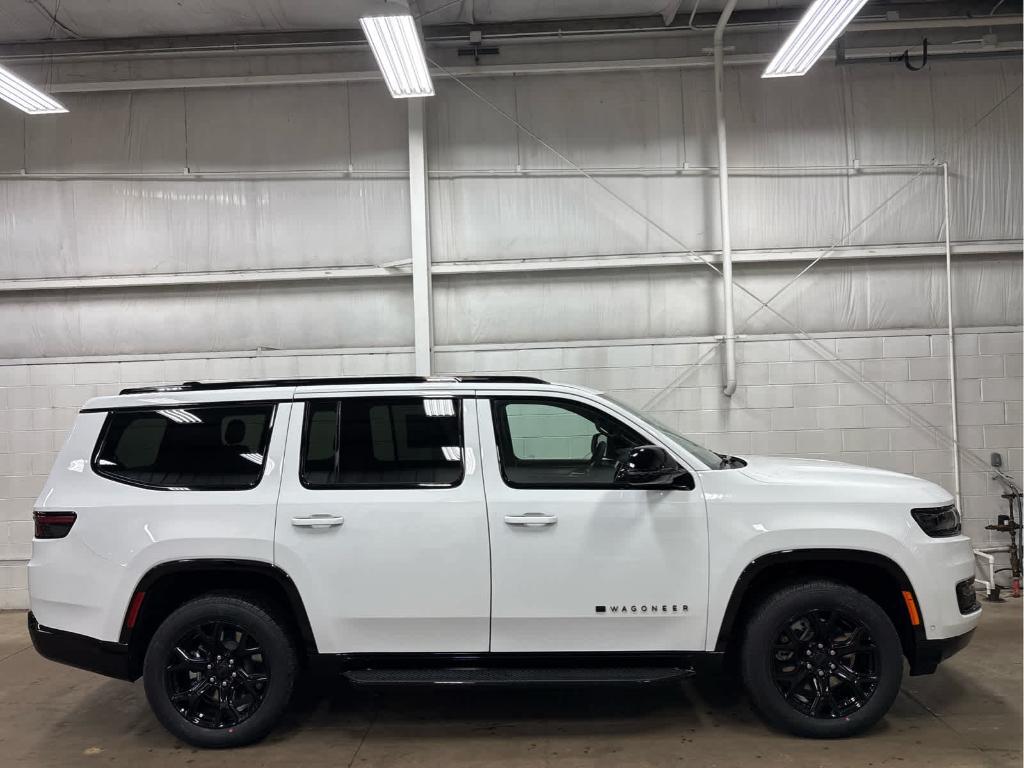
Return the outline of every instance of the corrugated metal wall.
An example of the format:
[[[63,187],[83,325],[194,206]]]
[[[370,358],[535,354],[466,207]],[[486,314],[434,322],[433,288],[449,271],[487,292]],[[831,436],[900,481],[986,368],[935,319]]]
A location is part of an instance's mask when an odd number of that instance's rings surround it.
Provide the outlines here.
[[[24,120],[9,110],[0,111],[0,172],[30,176],[0,180],[0,278],[127,274],[383,264],[409,258],[404,103],[392,101],[378,83],[66,95],[70,115]],[[590,180],[569,174],[563,162],[456,83],[442,82],[428,106],[432,249],[437,263],[671,252],[718,248],[715,174],[699,170],[715,164],[711,74],[707,69],[473,79],[468,84],[585,167],[637,171],[600,180],[674,236],[667,237]],[[891,66],[821,67],[798,81],[761,81],[755,67],[727,70],[730,157],[734,166],[734,248],[745,249],[936,242],[942,234],[941,177],[928,170],[863,227],[844,237],[858,221],[918,171],[913,168],[848,173],[835,167],[950,161],[952,236],[957,241],[1013,239],[1021,236],[1020,94],[958,142],[963,133],[1021,79],[1014,62],[939,63],[916,75]],[[409,344],[411,340],[409,286],[399,277],[385,283],[143,290],[0,299],[0,320],[10,331],[0,343],[0,357]],[[442,344],[711,334],[718,328],[718,294],[711,270],[696,268],[439,279],[437,341]],[[790,291],[778,306],[810,331],[941,326],[941,272],[930,262],[822,264]],[[957,320],[968,327],[1020,323],[1019,259],[1002,257],[960,263]],[[736,280],[759,293],[772,292],[799,269],[798,265],[739,267]],[[746,332],[785,330],[764,312]],[[181,174],[187,171],[203,179],[133,178],[131,174]],[[92,178],[44,179],[40,174],[92,174]],[[743,317],[751,301],[738,295],[738,312]]]

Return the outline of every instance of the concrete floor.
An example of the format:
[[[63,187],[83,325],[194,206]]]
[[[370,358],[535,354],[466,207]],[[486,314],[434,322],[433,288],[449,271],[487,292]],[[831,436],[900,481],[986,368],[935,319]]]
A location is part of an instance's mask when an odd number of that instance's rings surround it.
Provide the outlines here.
[[[298,695],[286,720],[263,744],[228,752],[203,752],[174,741],[150,715],[141,685],[114,681],[45,661],[30,648],[23,612],[0,613],[0,766],[26,768],[41,766],[246,766],[506,766],[666,766],[670,765],[846,768],[852,766],[1016,766],[1022,765],[1022,600],[988,606],[972,645],[929,677],[905,678],[903,690],[888,717],[868,734],[851,740],[824,742],[799,739],[773,732],[759,721],[735,687],[714,678],[649,690],[529,691],[402,690],[371,694],[309,681],[305,696]]]

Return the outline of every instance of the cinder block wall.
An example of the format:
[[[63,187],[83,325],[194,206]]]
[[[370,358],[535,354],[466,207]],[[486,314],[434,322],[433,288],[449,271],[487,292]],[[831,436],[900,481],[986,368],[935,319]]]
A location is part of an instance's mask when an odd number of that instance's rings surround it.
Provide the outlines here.
[[[858,381],[860,376],[944,431],[950,432],[950,392],[947,336],[941,331],[920,330],[879,334],[820,334],[817,342],[845,363],[846,369],[816,352],[806,341],[780,336],[747,337],[737,345],[739,388],[731,399],[721,395],[721,365],[713,338],[440,347],[434,356],[437,373],[527,371],[554,381],[582,384],[603,390],[639,408],[658,396],[650,412],[711,448],[737,454],[792,454],[833,459],[912,473],[953,489],[952,450],[944,440],[921,428]],[[92,396],[117,392],[122,386],[186,380],[408,373],[414,368],[410,349],[344,351],[330,354],[244,353],[200,357],[170,356],[109,361],[0,361],[0,608],[27,607],[26,562],[31,553],[31,508],[79,406]],[[986,463],[991,452],[1001,453],[1009,473],[1022,477],[1022,342],[1020,328],[971,329],[956,335],[959,421],[961,446]],[[1003,510],[1000,489],[984,466],[963,458],[962,489],[966,532],[977,542],[994,541],[984,527]],[[692,365],[710,351],[702,365]]]

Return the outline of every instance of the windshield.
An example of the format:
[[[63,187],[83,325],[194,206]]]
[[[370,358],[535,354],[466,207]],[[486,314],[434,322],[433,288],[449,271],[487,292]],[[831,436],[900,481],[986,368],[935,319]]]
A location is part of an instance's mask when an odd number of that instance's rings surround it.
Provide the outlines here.
[[[651,424],[700,460],[713,469],[723,468],[723,456],[679,434],[650,415],[641,413],[636,409],[609,395],[602,392],[601,396],[634,416],[641,421]]]

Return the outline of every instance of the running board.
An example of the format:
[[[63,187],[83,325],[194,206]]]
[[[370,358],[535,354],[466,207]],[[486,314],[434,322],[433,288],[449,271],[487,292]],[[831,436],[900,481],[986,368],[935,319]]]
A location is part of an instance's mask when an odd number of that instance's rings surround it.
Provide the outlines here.
[[[625,667],[613,668],[472,668],[415,669],[380,669],[352,670],[342,673],[350,682],[358,686],[407,686],[460,685],[487,686],[551,686],[566,687],[600,685],[643,685],[674,682],[693,676],[695,671],[688,668],[666,667],[636,668]]]

